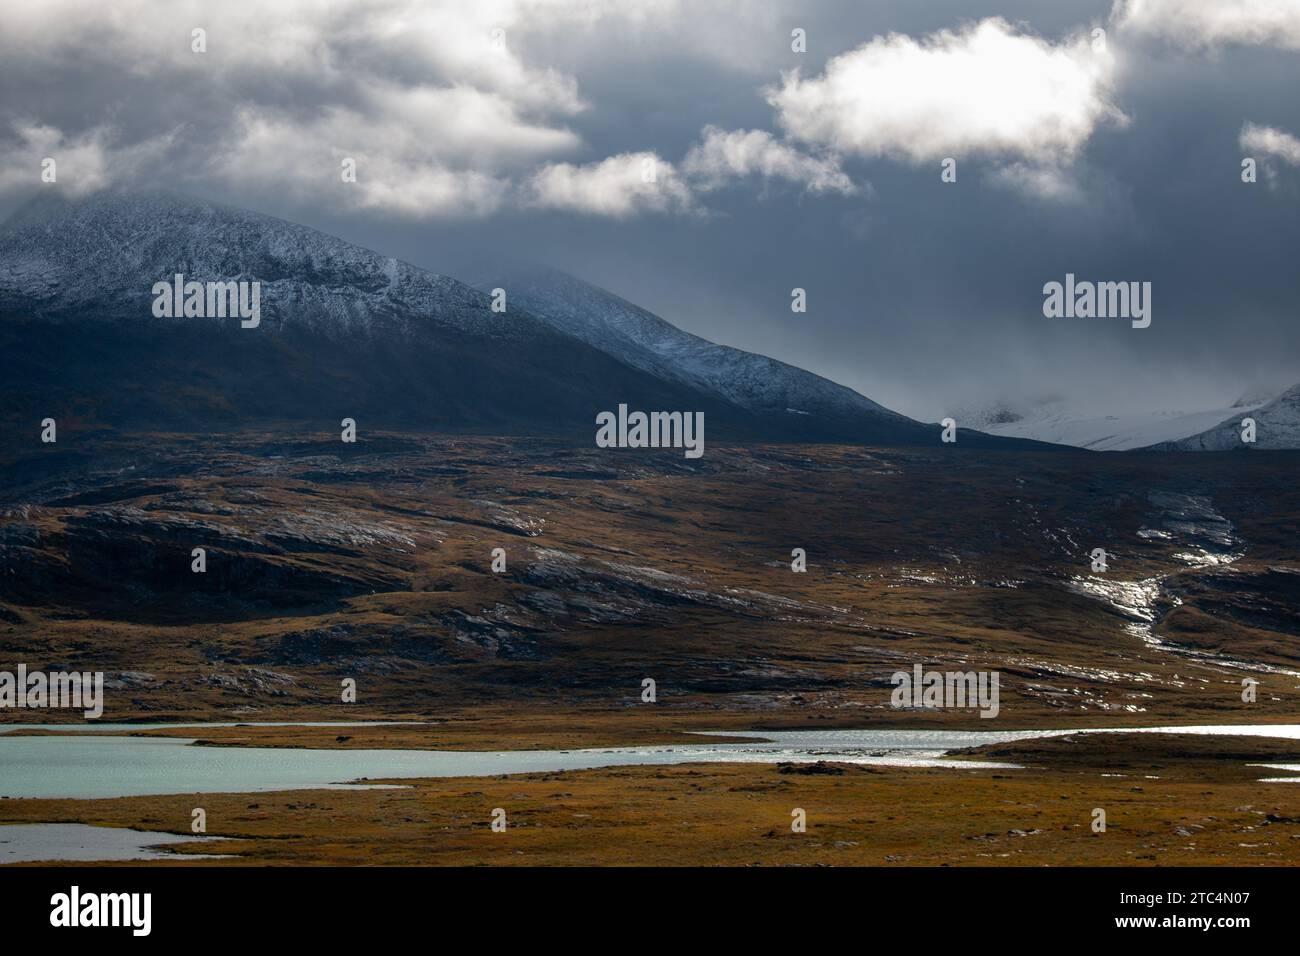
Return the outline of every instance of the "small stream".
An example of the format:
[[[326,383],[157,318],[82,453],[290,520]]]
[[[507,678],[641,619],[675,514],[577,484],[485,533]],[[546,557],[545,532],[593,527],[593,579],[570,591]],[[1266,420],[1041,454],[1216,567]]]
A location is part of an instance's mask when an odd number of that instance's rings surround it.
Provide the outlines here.
[[[1154,509],[1147,526],[1139,530],[1138,536],[1145,539],[1167,541],[1182,549],[1172,556],[1191,568],[1209,568],[1230,565],[1245,554],[1244,543],[1236,536],[1234,526],[1216,510],[1210,498],[1198,495],[1152,492],[1149,499]],[[1126,619],[1125,630],[1149,646],[1208,664],[1232,668],[1300,677],[1300,672],[1263,663],[1232,659],[1217,653],[1165,643],[1153,632],[1160,619],[1159,602],[1166,595],[1165,580],[1173,575],[1161,575],[1138,580],[1120,580],[1104,574],[1072,577],[1067,586],[1075,592],[1105,602]],[[1174,604],[1180,603],[1176,596],[1170,596]]]

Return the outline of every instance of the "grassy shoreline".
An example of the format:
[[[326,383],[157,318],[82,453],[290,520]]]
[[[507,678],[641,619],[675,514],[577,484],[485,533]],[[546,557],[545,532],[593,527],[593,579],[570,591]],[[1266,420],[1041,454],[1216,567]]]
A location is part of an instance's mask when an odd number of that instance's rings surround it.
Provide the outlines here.
[[[845,765],[701,764],[626,767],[482,777],[393,780],[394,789],[174,795],[89,800],[0,799],[0,823],[71,822],[188,834],[191,810],[201,805],[207,813],[208,835],[232,838],[220,848],[231,859],[187,861],[185,848],[168,861],[118,865],[752,865],[1300,865],[1300,784],[1260,784],[1268,772],[1248,762],[1300,762],[1300,742],[1265,738],[1104,734],[1039,739],[971,748],[953,756],[1019,763],[1021,770],[928,769]],[[491,832],[491,812],[499,806],[508,814],[505,833]],[[807,833],[791,833],[791,810],[807,812]],[[1106,809],[1107,832],[1092,833],[1093,810]],[[314,728],[323,738],[336,728]]]

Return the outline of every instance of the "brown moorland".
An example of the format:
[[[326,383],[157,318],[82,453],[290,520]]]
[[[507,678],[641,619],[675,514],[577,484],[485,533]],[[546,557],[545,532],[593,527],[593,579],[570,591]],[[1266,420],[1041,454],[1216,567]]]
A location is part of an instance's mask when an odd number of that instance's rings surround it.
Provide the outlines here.
[[[680,741],[688,731],[853,727],[1124,727],[1173,724],[1294,722],[1300,710],[1300,492],[1293,479],[1300,454],[1125,455],[825,445],[711,446],[704,458],[583,448],[544,439],[365,433],[357,445],[286,431],[121,437],[65,427],[55,449],[0,458],[0,668],[104,670],[107,721],[415,720],[414,726],[334,728],[204,728],[205,745],[491,749],[625,745]],[[623,768],[497,778],[426,780],[398,790],[206,796],[210,833],[240,837],[228,851],[253,862],[568,863],[1293,863],[1294,787],[1261,783],[1252,759],[1295,759],[1279,742],[1107,734],[1000,746],[985,754],[1027,767],[1020,771],[840,767],[844,772],[803,773],[768,765]],[[0,800],[0,822],[69,820],[185,832],[194,796],[89,801]],[[980,720],[973,710],[893,709],[889,675],[919,663],[930,669],[998,670],[1002,693],[997,720]],[[67,722],[77,714],[7,710],[7,721]],[[510,811],[508,834],[490,833],[487,813],[498,805]],[[808,810],[808,834],[789,833],[791,807]],[[1089,813],[1108,807],[1108,833],[1092,835]],[[806,548],[808,572],[791,571],[791,549]],[[190,571],[194,547],[207,549],[207,572]],[[1092,572],[1089,552],[1105,548],[1108,570]],[[342,703],[341,681],[356,680],[358,702]],[[643,679],[656,681],[657,702],[641,701]],[[505,549],[507,570],[492,572],[492,549]],[[1243,700],[1244,679],[1258,681],[1257,700]]]

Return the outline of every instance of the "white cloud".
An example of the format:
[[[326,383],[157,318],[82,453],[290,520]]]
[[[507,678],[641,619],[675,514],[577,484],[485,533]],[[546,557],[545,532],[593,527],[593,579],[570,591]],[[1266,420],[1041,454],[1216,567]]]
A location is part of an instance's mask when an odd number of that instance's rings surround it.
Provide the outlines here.
[[[578,148],[582,141],[573,131],[523,119],[516,104],[499,94],[466,87],[408,87],[378,82],[363,84],[356,92],[359,106],[331,106],[308,113],[251,105],[237,111],[231,132],[232,146],[213,156],[211,170],[220,179],[255,192],[287,193],[304,200],[327,196],[346,206],[411,217],[482,217],[497,211],[510,196],[511,173]],[[356,182],[344,184],[340,175],[343,158],[356,160]]]
[[[778,140],[765,130],[728,130],[706,125],[701,140],[688,153],[678,168],[651,151],[623,153],[587,164],[550,163],[533,173],[523,189],[523,203],[534,208],[569,211],[618,219],[642,213],[702,215],[705,211],[697,203],[696,194],[718,189],[732,181],[749,176],[793,182],[814,193],[856,194],[860,190],[840,168],[835,156],[812,156]]]
[[[1259,171],[1263,174],[1265,183],[1273,188],[1278,184],[1279,171],[1277,160],[1292,166],[1300,166],[1300,138],[1278,128],[1245,122],[1239,135],[1239,145],[1245,155],[1257,159]]]
[[[116,0],[112,3],[88,3],[83,0],[0,0],[0,52],[9,61],[102,63],[150,77],[195,71],[220,84],[238,88],[243,77],[253,85],[269,77],[342,92],[352,83],[378,77],[403,78],[413,84],[464,84],[498,93],[518,103],[549,111],[574,112],[582,108],[573,78],[525,64],[511,46],[511,32],[543,16],[574,18],[588,5],[576,0],[278,0],[272,4],[259,0]],[[191,30],[205,29],[208,51],[199,55],[191,50]]]
[[[564,163],[546,165],[532,176],[528,184],[528,203],[538,208],[567,211],[618,218],[624,218],[640,212],[698,212],[691,191],[673,166],[649,151],[619,154],[594,163],[579,165]]]
[[[804,153],[774,138],[770,133],[760,130],[742,130],[726,131],[714,126],[707,126],[703,131],[703,140],[691,149],[683,161],[682,170],[700,190],[717,189],[732,179],[754,175],[769,179],[780,179],[801,185],[811,193],[835,192],[848,195],[859,192],[858,188],[839,166],[838,159],[832,156],[815,156]]]
[[[68,135],[56,128],[31,121],[17,121],[12,124],[12,135],[0,140],[0,194],[16,191],[30,191],[34,188],[53,189],[72,197],[81,197],[137,175],[162,156],[174,140],[176,132],[170,131],[137,143],[121,146],[117,144],[113,130],[107,126],[95,126],[74,135]],[[54,160],[55,182],[42,182],[42,164],[47,158]]]
[[[403,86],[387,83],[367,85],[360,93],[361,104],[355,112],[374,120],[386,137],[398,139],[404,152],[417,148],[468,165],[498,169],[542,157],[568,153],[581,146],[581,138],[565,127],[529,118],[517,102],[501,94],[462,85],[446,87],[424,86]]]
[[[525,61],[519,35],[540,21],[583,23],[608,12],[582,0],[339,0],[223,0],[218,5],[200,0],[117,0],[111,5],[80,0],[0,0],[0,57],[9,72],[38,88],[52,77],[70,79],[63,96],[91,104],[104,91],[135,83],[159,91],[129,124],[139,144],[154,141],[160,128],[174,125],[177,111],[184,108],[187,136],[179,140],[174,173],[195,185],[206,178],[239,185],[249,193],[270,193],[404,215],[429,217],[486,215],[499,207],[520,171],[573,154],[583,143],[567,122],[586,108],[572,76]],[[106,128],[73,128],[48,148],[84,193],[130,177],[127,146],[113,152]],[[17,121],[14,104],[40,102],[40,95],[17,92],[0,102],[0,124]],[[345,155],[358,160],[357,182],[342,189],[338,164]],[[205,29],[207,52],[191,50],[191,30]],[[120,104],[101,99],[100,108],[114,111]]]
[[[151,156],[172,144],[171,173],[192,188],[215,182],[241,191],[414,217],[478,217],[511,205],[568,209],[621,218],[643,212],[700,212],[694,197],[736,181],[788,182],[812,194],[849,195],[871,190],[843,172],[841,155],[890,156],[916,161],[983,154],[1032,172],[1007,181],[1059,181],[1099,123],[1124,118],[1108,101],[1113,61],[1081,40],[1055,45],[995,20],[917,40],[893,34],[831,60],[821,77],[786,76],[778,89],[767,91],[785,135],[708,126],[677,168],[660,159],[660,183],[623,182],[632,151],[582,166],[573,163],[586,145],[575,128],[589,106],[573,74],[537,59],[547,49],[579,73],[592,47],[624,44],[654,55],[701,56],[730,69],[788,61],[788,24],[760,0],[266,0],[116,0],[113,4],[68,0],[0,0],[0,60],[6,64],[7,95],[0,102],[0,126],[17,121],[61,127],[60,148],[85,191],[128,179],[145,165],[128,161],[137,146]],[[111,128],[54,121],[32,104],[57,102],[40,91],[57,77],[60,103],[78,102],[88,116],[112,115],[147,89],[149,109],[131,108],[130,121]],[[357,159],[357,183],[341,184],[338,164],[344,156]],[[190,30],[206,29],[208,53],[191,52]],[[735,43],[718,43],[716,24],[737,23]],[[1062,190],[1025,187],[1045,197]],[[15,115],[20,103],[37,117]],[[181,122],[185,135],[167,138]]]
[[[1300,50],[1300,4],[1292,0],[1117,0],[1111,16],[1121,29],[1135,33],[1161,37],[1189,47],[1205,47],[1227,43],[1275,46]]]
[[[780,18],[759,0],[274,0],[114,0],[113,4],[71,0],[0,0],[0,62],[28,88],[8,90],[0,105],[0,125],[16,120],[13,103],[51,102],[38,94],[52,77],[60,83],[60,100],[82,102],[87,113],[121,109],[116,90],[158,90],[124,127],[142,142],[181,119],[187,125],[171,163],[174,175],[192,189],[214,181],[253,196],[269,195],[412,217],[472,217],[489,215],[509,203],[576,210],[611,216],[696,210],[689,185],[662,159],[657,185],[623,175],[643,154],[629,153],[581,166],[568,162],[585,144],[570,125],[588,109],[574,76],[528,51],[549,49],[576,69],[586,48],[630,45],[652,56],[670,49],[737,66]],[[762,176],[794,179],[814,190],[845,190],[845,179],[828,163],[786,147],[752,140],[730,146],[730,156],[709,156]],[[87,192],[128,176],[121,152],[107,151],[107,129],[71,128],[58,144],[59,160],[81,170],[78,187]],[[747,43],[718,44],[716,37],[744,9]],[[339,162],[346,156],[357,160],[357,182],[342,183]],[[206,31],[206,53],[191,50],[191,30]]]
[[[1249,155],[1257,157],[1263,156],[1280,159],[1291,165],[1300,165],[1300,138],[1274,127],[1263,126],[1248,122],[1243,127],[1239,135],[1239,147]]]
[[[794,139],[865,157],[891,157],[918,163],[980,155],[1057,166],[1071,162],[1103,122],[1124,122],[1124,116],[1110,100],[1116,62],[1106,47],[1094,51],[1087,36],[1058,44],[1021,32],[1000,18],[991,18],[955,31],[945,30],[918,40],[899,34],[880,37],[829,61],[822,76],[805,80],[796,72],[784,75],[782,85],[767,92],[781,125]]]
[[[486,216],[498,210],[510,185],[507,181],[473,169],[459,169],[439,159],[413,131],[391,117],[370,116],[335,108],[309,120],[269,111],[249,108],[240,112],[236,122],[237,140],[232,148],[214,157],[210,173],[251,193],[281,192],[305,202],[331,200],[338,205],[416,218],[435,217],[461,218]],[[356,161],[356,182],[343,182],[342,163],[346,157]]]
[[[1015,162],[989,170],[988,178],[993,184],[1039,200],[1058,203],[1080,203],[1086,198],[1085,192],[1075,177],[1059,167],[1049,164],[1043,165],[1021,162]]]

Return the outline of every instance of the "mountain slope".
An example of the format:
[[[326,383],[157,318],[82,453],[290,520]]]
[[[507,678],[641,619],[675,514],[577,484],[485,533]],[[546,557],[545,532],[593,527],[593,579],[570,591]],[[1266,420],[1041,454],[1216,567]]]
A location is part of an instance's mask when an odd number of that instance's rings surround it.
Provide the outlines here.
[[[302,226],[221,205],[171,195],[104,193],[86,200],[39,199],[0,226],[0,345],[6,356],[6,374],[0,386],[6,417],[28,426],[46,415],[99,424],[208,427],[286,420],[318,421],[334,429],[342,417],[355,417],[360,424],[593,436],[596,413],[624,402],[646,409],[704,410],[714,433],[759,434],[764,425],[750,412],[674,381],[657,379],[516,310],[508,316],[491,313],[487,297],[465,285]],[[153,317],[153,285],[178,273],[193,281],[246,280],[261,283],[261,325],[246,329],[235,319]]]
[[[607,291],[562,272],[541,267],[503,269],[473,284],[482,291],[504,287],[510,300],[549,324],[643,371],[705,391],[762,416],[788,419],[789,426],[809,437],[838,437],[850,440],[886,437],[897,441],[929,443],[937,441],[938,426],[922,424],[890,410],[853,391],[810,372],[767,357],[717,344],[682,330],[658,316]],[[962,432],[965,442],[987,443],[983,435]]]
[[[1300,449],[1300,385],[1296,385],[1268,404],[1248,411],[1242,410],[1211,428],[1186,438],[1152,445],[1150,450],[1171,451],[1227,451],[1241,449]],[[1253,445],[1241,441],[1242,420],[1247,417],[1254,419],[1256,426],[1256,440]]]
[[[704,412],[710,437],[741,440],[858,442],[869,444],[938,444],[939,429],[894,413],[847,388],[779,361],[710,343],[600,289],[553,272],[509,282],[508,312],[492,313],[489,297],[476,288],[300,225],[219,204],[167,194],[105,192],[79,202],[47,197],[32,202],[0,227],[0,347],[6,356],[6,376],[0,384],[0,419],[27,427],[47,416],[88,424],[191,428],[245,426],[261,422],[306,421],[333,428],[346,416],[361,424],[520,434],[562,434],[593,441],[596,415],[626,403],[632,410]],[[242,281],[260,284],[261,324],[243,329],[238,318],[154,317],[154,286],[179,274],[188,282]],[[1028,443],[962,431],[962,446],[1028,447]]]

